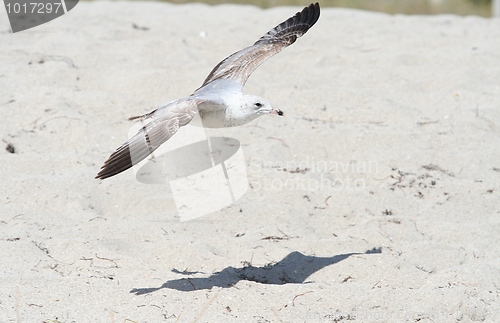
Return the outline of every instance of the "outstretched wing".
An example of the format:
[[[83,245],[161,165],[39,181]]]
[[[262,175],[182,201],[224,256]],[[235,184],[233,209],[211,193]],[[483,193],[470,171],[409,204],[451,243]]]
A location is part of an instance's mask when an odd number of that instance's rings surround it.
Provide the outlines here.
[[[162,144],[172,137],[177,132],[180,127],[189,123],[198,111],[198,106],[201,102],[195,99],[181,100],[175,101],[171,107],[164,107],[160,116],[155,118],[138,131],[139,132],[122,145],[106,160],[101,169],[95,178],[98,179],[103,179],[111,177],[124,171],[143,160],[158,148]]]
[[[300,37],[306,33],[317,21],[320,15],[320,7],[318,3],[310,5],[277,26],[264,35],[251,46],[237,52],[231,55],[219,63],[210,73],[200,88],[217,79],[231,79],[237,81],[243,87],[251,73],[266,60],[278,53],[286,47],[292,44]]]

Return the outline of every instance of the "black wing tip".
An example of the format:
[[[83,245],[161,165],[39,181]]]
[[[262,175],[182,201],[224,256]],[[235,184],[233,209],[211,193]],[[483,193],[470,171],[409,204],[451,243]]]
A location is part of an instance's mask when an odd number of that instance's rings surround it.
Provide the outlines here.
[[[103,180],[114,176],[128,169],[129,167],[122,169],[118,169],[111,167],[103,166],[99,172],[95,177],[95,179],[98,179]]]
[[[104,165],[99,172],[95,177],[95,179],[98,179],[103,180],[113,176],[117,174],[117,172],[111,171],[113,170],[106,168]]]
[[[293,17],[291,18],[297,18],[297,23],[302,23],[307,24],[310,29],[318,20],[320,16],[320,6],[318,2],[314,3],[312,3],[308,6],[304,8],[301,12],[299,12]]]
[[[132,166],[116,168],[114,167],[109,167],[105,165],[106,166],[103,166],[99,172],[95,177],[95,179],[99,179],[103,180],[114,176],[130,168]]]
[[[128,145],[126,145],[119,148],[113,153],[110,156],[104,163],[97,175],[96,174],[95,179],[100,179],[102,180],[116,175],[132,167],[133,166]]]
[[[277,40],[280,41],[286,40],[289,46],[294,43],[296,39],[302,36],[319,20],[320,14],[320,6],[318,2],[312,3],[308,6],[304,7],[300,12],[298,12],[293,16],[284,21],[256,41],[254,45],[260,43],[272,42]]]

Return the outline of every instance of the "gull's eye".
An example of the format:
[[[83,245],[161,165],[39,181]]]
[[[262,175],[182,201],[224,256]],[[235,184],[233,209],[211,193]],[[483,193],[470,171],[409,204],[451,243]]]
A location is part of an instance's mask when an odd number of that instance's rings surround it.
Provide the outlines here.
[[[262,104],[260,103],[256,103],[254,104],[258,107],[262,107]]]

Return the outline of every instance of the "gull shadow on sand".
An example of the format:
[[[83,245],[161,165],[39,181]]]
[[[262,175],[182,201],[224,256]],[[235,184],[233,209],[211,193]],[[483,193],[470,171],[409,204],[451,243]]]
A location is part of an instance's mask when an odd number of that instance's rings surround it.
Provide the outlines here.
[[[139,295],[150,293],[164,288],[173,289],[181,291],[189,291],[205,289],[210,289],[214,287],[228,288],[233,286],[241,280],[246,280],[264,284],[282,285],[292,283],[298,284],[305,282],[307,278],[316,272],[330,265],[337,263],[354,255],[373,254],[382,252],[382,248],[374,248],[363,253],[352,253],[337,255],[330,257],[324,257],[308,256],[296,251],[291,253],[279,262],[261,267],[245,266],[241,268],[228,267],[221,271],[213,274],[208,277],[200,278],[195,277],[175,279],[165,282],[162,286],[154,288],[134,288],[129,292]],[[185,275],[199,274],[199,272],[181,272],[174,269],[173,272]]]

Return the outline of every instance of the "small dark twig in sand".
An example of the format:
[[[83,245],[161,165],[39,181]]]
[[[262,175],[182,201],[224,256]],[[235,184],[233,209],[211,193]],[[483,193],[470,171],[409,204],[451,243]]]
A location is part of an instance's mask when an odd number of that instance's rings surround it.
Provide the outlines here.
[[[350,274],[349,276],[343,279],[342,282],[343,283],[348,282],[348,281],[353,279],[353,278]]]
[[[318,209],[326,209],[327,207],[328,205],[329,207],[328,200],[333,196],[331,195],[329,196],[325,199],[324,204],[327,206],[322,207],[324,206],[316,206],[313,208]]]
[[[285,147],[289,148],[289,147],[283,139],[274,137],[267,137],[267,139],[271,139],[280,141]]]
[[[284,235],[280,237],[278,236],[267,236],[261,239],[262,240],[268,240],[272,241],[279,240],[288,240],[292,237],[282,231],[283,230],[278,229],[279,232],[283,234]]]
[[[308,168],[304,168],[302,169],[298,167],[297,167],[294,169],[289,170],[286,168],[281,169],[286,172],[293,173],[291,174],[299,173],[303,174],[307,173],[310,169]]]
[[[300,294],[297,295],[293,298],[292,303],[292,304],[295,308],[295,299],[301,296],[314,292],[315,291],[310,291]]]
[[[261,239],[262,240],[268,240],[272,241],[277,240],[288,240],[288,237],[271,236],[270,236],[268,236]]]
[[[445,174],[451,177],[455,177],[453,176],[455,175],[448,171],[443,169],[437,165],[433,164],[427,164],[429,165],[425,165],[421,166],[423,169],[431,171],[437,171]]]
[[[47,61],[62,61],[66,63],[69,67],[73,68],[78,69],[78,68],[75,64],[71,58],[65,56],[57,55],[45,55],[37,62],[40,64],[42,64],[46,62]]]
[[[97,259],[104,260],[111,262],[114,264],[114,268],[119,268],[119,267],[115,261],[111,259],[103,257],[99,257],[96,253],[95,256]]]
[[[144,31],[148,31],[150,29],[149,27],[139,26],[137,24],[133,23],[132,26],[135,29]]]

